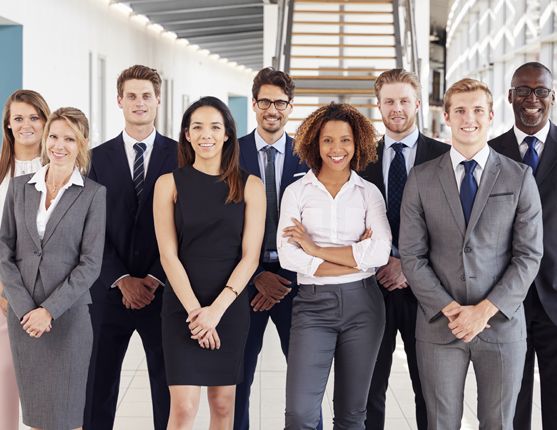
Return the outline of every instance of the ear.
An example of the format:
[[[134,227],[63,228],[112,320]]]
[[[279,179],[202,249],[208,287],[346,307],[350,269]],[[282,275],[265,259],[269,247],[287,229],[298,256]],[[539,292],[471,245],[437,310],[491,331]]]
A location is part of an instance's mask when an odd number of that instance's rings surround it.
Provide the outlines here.
[[[185,130],[184,133],[186,140],[191,143],[191,140],[188,130]]]
[[[511,105],[513,100],[512,94],[512,90],[509,89],[508,92],[508,101]]]
[[[8,124],[7,127],[9,129],[11,129],[11,125]]]
[[[124,108],[123,107],[122,104],[122,100],[123,98],[118,95],[117,98],[117,103],[120,109]]]
[[[256,107],[256,99],[254,98],[252,98],[252,110],[255,112],[257,112]]]
[[[555,94],[554,90],[552,90],[551,95],[551,104],[553,105],[555,102]]]
[[[160,106],[161,100],[160,95],[158,96],[156,96],[157,101],[157,105]]]
[[[489,114],[489,118],[490,124],[493,120],[494,116],[494,111],[490,111]]]
[[[450,126],[450,118],[449,113],[445,111],[443,114],[444,116],[445,123]]]

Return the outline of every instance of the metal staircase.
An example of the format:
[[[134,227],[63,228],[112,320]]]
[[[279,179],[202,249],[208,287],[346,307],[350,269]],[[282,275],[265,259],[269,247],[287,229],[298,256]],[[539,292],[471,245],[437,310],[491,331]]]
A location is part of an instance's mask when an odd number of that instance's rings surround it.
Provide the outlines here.
[[[401,40],[405,28],[411,28],[411,25],[401,25],[401,0],[279,0],[279,31],[275,66],[284,70],[292,76],[296,84],[294,109],[286,130],[292,135],[304,118],[318,107],[333,101],[349,103],[355,106],[382,132],[382,125],[373,88],[374,81],[381,72],[405,64]]]

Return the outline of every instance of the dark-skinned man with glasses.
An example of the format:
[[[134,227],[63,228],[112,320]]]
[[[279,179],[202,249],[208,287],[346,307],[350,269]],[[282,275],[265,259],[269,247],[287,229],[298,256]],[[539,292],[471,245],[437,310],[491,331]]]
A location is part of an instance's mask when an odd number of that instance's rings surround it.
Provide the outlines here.
[[[557,184],[557,128],[549,119],[555,99],[552,72],[541,63],[531,62],[522,65],[513,73],[507,101],[512,104],[515,120],[514,127],[502,135],[488,142],[495,150],[513,159],[531,165],[538,187],[542,204],[544,238],[544,253],[539,272],[525,300],[524,305],[527,327],[527,348],[525,368],[514,419],[514,430],[530,430],[532,409],[535,355],[537,356],[540,378],[542,419],[543,429],[553,429],[557,420],[557,409],[554,405],[557,394],[557,194],[555,189]]]
[[[276,239],[280,200],[286,187],[304,175],[308,169],[293,152],[292,138],[285,133],[285,126],[293,109],[294,83],[286,73],[269,67],[261,70],[254,78],[252,90],[252,108],[256,115],[257,128],[247,135],[239,139],[241,167],[248,172],[261,178],[265,185],[267,201],[267,210],[264,241],[261,252],[260,264],[248,288],[250,296],[251,312],[250,328],[244,358],[244,383],[237,385],[234,430],[249,430],[249,398],[257,363],[258,356],[262,348],[264,333],[269,319],[274,323],[278,332],[283,353],[287,358],[291,320],[292,300],[297,292],[296,273],[281,269],[276,248]]]

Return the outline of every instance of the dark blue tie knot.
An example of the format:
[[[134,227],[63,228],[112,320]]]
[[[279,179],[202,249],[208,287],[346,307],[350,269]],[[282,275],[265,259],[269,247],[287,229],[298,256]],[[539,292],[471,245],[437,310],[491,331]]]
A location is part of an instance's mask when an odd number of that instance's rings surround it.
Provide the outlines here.
[[[467,161],[463,161],[459,164],[462,164],[464,168],[465,172],[466,175],[471,174],[473,174],[475,167],[476,169],[477,163],[475,160],[469,160]]]
[[[272,146],[271,145],[267,145],[263,150],[266,154],[267,158],[267,163],[273,162],[274,163],[277,150]]]
[[[539,141],[535,136],[526,136],[523,142],[527,143],[528,147],[523,157],[523,162],[531,167],[533,174],[537,174],[536,173],[539,163],[539,156],[535,148],[535,144]]]
[[[391,147],[396,153],[396,155],[401,154],[403,154],[403,149],[407,147],[405,144],[398,142],[395,143],[391,145]]]
[[[534,136],[527,136],[524,138],[524,142],[527,143],[529,149],[535,149],[535,145],[538,139]]]
[[[146,144],[142,142],[138,142],[133,145],[133,147],[137,155],[140,156],[145,152],[146,148]]]

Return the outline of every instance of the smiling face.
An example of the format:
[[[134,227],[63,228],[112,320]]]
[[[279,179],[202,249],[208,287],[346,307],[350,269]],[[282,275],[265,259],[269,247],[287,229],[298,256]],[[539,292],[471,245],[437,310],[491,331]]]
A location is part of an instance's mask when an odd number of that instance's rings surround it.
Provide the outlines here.
[[[512,105],[514,113],[516,126],[525,133],[532,135],[536,133],[544,127],[548,120],[552,106],[555,100],[555,95],[553,91],[546,98],[539,98],[532,91],[530,95],[526,97],[519,97],[514,90],[509,90],[508,99]],[[521,87],[528,87],[533,90],[539,87],[552,89],[552,77],[546,70],[532,67],[527,67],[518,71],[514,76],[512,80],[512,87],[516,88]]]
[[[74,131],[65,120],[55,120],[50,125],[46,140],[46,146],[47,156],[51,165],[54,166],[69,169],[75,167],[79,149],[79,143],[75,132]]]
[[[8,125],[11,130],[14,137],[14,142],[16,146],[18,145],[31,147],[34,146],[39,147],[44,128],[45,122],[40,116],[35,108],[30,104],[22,102],[12,102],[9,108],[10,112]]]
[[[351,127],[347,122],[335,120],[332,120],[325,123],[320,130],[319,141],[319,150],[322,164],[320,173],[328,174],[333,173],[346,172],[350,172],[350,164],[355,152],[355,147],[353,131]]]
[[[416,117],[420,104],[420,102],[413,87],[407,83],[398,82],[383,85],[380,90],[378,104],[379,110],[388,135],[395,140],[401,140],[409,134],[415,129]]]
[[[127,127],[154,125],[158,107],[160,103],[160,97],[156,96],[152,82],[148,80],[131,79],[124,82],[123,87],[123,93],[122,97],[118,96],[118,106],[122,109]]]
[[[276,133],[282,134],[289,116],[292,111],[292,106],[290,103],[285,110],[279,111],[272,103],[268,109],[262,109],[258,107],[255,99],[252,99],[252,106],[253,110],[256,114],[256,117],[258,128],[264,132],[272,135]],[[261,86],[256,100],[266,99],[272,101],[283,100],[281,101],[290,102],[289,98],[279,86],[267,84]]]
[[[493,113],[490,109],[487,94],[481,90],[474,91],[455,93],[451,96],[449,111],[444,113],[446,123],[450,126],[452,134],[452,143],[455,148],[464,155],[470,153],[474,154],[481,149],[487,144],[487,136],[493,117]]]
[[[225,126],[223,117],[219,110],[211,106],[202,106],[192,113],[189,127],[185,132],[186,140],[190,142],[195,153],[196,159],[199,157],[206,160],[213,159],[216,157],[221,157],[224,144],[228,139],[225,130]]]

